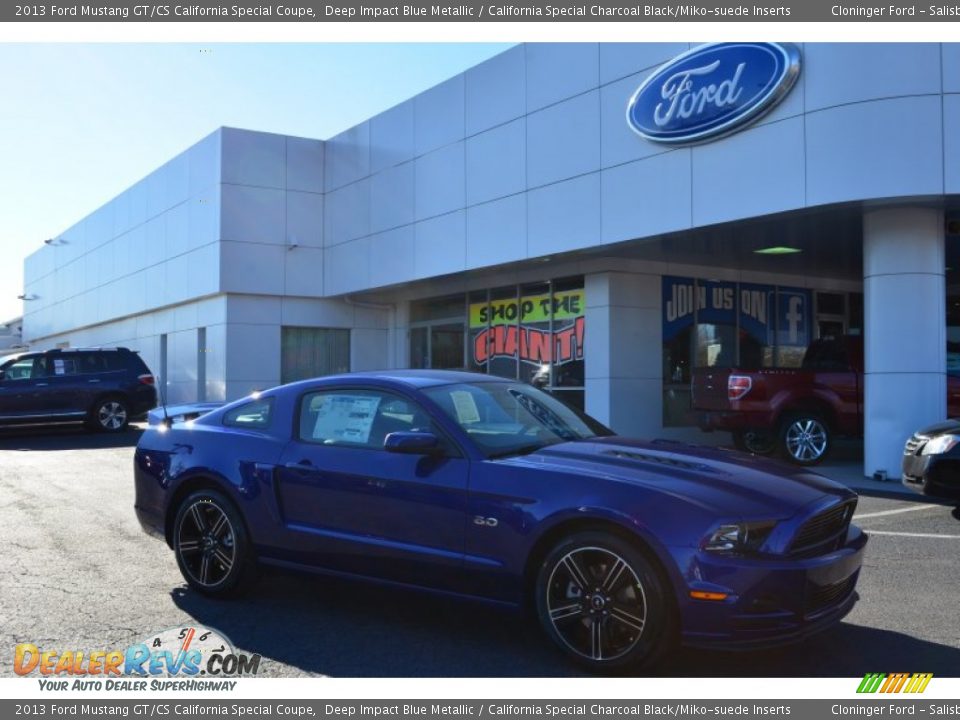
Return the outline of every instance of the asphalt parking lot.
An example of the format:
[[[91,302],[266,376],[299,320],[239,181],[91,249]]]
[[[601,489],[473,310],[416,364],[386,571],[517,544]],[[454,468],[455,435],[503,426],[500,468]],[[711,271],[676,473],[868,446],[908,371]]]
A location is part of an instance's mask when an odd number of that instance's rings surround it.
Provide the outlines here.
[[[250,596],[231,602],[210,601],[186,589],[168,547],[142,533],[133,512],[132,457],[139,430],[116,436],[91,435],[62,429],[32,432],[0,431],[0,647],[11,658],[13,645],[26,641],[57,650],[121,648],[166,628],[194,622],[222,630],[242,650],[262,654],[260,676],[560,676],[578,674],[522,615],[483,606],[347,581],[280,573],[266,574]],[[908,671],[960,676],[960,512],[916,497],[864,497],[860,499],[857,522],[872,535],[859,585],[860,602],[842,625],[799,645],[747,654],[682,650],[666,673],[687,676],[861,676],[867,672]],[[0,676],[13,676],[12,664],[0,662]]]

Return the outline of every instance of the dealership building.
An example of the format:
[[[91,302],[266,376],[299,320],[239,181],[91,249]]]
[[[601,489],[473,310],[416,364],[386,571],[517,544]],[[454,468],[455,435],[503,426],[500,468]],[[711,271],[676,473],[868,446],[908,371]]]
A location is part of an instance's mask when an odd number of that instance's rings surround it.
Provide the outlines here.
[[[865,364],[865,475],[881,469],[896,478],[904,440],[914,429],[946,417],[948,351],[960,311],[953,217],[960,192],[960,44],[735,44],[727,45],[574,43],[519,45],[330,139],[314,139],[221,127],[43,246],[25,261],[23,337],[33,347],[124,345],[138,350],[160,379],[167,401],[228,400],[286,381],[335,372],[407,367],[468,368],[543,384],[623,434],[700,440],[691,397],[691,373],[701,367],[796,367],[812,339],[842,334],[863,336]]]

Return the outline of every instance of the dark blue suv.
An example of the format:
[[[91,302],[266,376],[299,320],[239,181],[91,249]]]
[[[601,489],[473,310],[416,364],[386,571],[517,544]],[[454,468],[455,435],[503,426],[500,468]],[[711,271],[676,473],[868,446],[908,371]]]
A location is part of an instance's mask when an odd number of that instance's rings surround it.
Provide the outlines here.
[[[103,432],[119,432],[126,429],[131,419],[141,417],[158,404],[154,376],[140,357],[128,348],[110,348],[82,349],[78,348],[29,352],[0,358],[0,425],[84,422],[90,429]]]

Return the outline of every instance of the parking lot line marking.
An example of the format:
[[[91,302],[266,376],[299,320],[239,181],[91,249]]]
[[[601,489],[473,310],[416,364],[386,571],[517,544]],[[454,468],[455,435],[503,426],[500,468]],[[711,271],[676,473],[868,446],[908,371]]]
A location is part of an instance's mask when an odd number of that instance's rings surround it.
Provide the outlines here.
[[[897,536],[902,537],[932,538],[943,539],[960,539],[960,535],[939,534],[931,533],[913,533],[905,532],[883,531],[868,530],[866,532],[870,535]]]
[[[944,507],[944,505],[936,504],[924,504],[922,505],[909,507],[863,514],[854,515],[853,520],[860,520],[870,518],[890,515]]]

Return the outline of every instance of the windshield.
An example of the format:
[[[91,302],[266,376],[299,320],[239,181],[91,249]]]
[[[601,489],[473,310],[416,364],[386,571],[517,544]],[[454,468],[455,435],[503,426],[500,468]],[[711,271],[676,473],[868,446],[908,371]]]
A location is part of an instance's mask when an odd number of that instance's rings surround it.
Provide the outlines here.
[[[427,388],[423,391],[474,441],[488,459],[532,452],[548,445],[612,434],[610,430],[588,416],[572,409],[547,393],[520,383],[482,382],[457,384]]]

